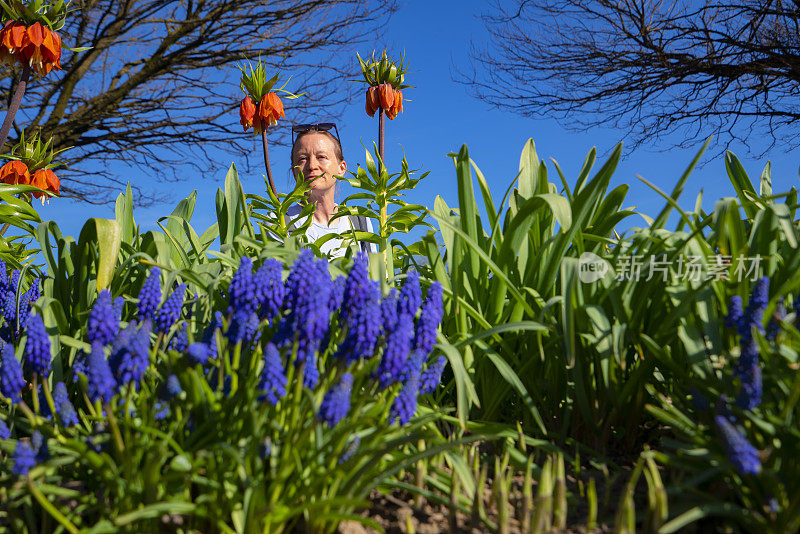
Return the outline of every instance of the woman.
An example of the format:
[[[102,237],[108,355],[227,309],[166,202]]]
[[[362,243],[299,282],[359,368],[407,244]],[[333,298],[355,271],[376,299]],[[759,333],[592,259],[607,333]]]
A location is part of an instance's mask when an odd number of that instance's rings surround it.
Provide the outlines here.
[[[335,197],[337,180],[335,176],[344,176],[347,168],[337,130],[333,123],[294,125],[293,131],[296,135],[292,145],[291,156],[292,170],[296,180],[302,173],[303,178],[310,181],[310,190],[308,201],[316,204],[311,223],[305,233],[311,243],[328,234],[345,234],[354,230],[362,230],[373,232],[371,221],[364,217],[341,217],[331,221],[332,216],[337,212]],[[344,257],[345,251],[342,238],[332,238],[321,245],[320,249],[322,253],[335,257]],[[358,249],[368,252],[377,252],[377,245],[361,242]],[[295,218],[301,210],[300,206],[293,206],[287,213],[290,220]],[[337,132],[336,136],[330,133],[331,127]],[[303,224],[302,220],[296,224]]]

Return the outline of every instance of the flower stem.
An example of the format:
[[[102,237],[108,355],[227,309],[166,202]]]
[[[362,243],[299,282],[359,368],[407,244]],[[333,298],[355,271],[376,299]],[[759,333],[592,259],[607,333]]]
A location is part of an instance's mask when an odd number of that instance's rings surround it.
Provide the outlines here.
[[[261,133],[262,133],[263,150],[265,166],[269,184],[273,194],[277,195],[276,188],[273,179],[269,157],[268,145],[267,136],[267,132],[264,128]]]
[[[5,143],[17,112],[20,106],[22,98],[26,90],[31,71],[30,67],[26,63],[23,67],[22,73],[15,92],[9,105],[5,119],[1,129],[0,130],[0,151]]]
[[[46,511],[68,531],[74,534],[78,533],[79,529],[66,518],[38,489],[29,476],[26,477],[28,487],[31,494],[45,511]]]
[[[379,111],[379,126],[378,143],[380,160],[378,170],[379,174],[383,172],[383,168],[385,157],[385,113],[382,107]]]

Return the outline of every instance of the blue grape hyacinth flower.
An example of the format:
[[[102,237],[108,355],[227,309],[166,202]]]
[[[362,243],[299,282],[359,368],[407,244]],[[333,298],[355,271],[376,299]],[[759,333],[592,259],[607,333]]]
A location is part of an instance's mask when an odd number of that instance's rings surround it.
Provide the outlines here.
[[[167,298],[158,310],[155,326],[157,332],[162,332],[166,333],[179,319],[183,305],[187,288],[187,284],[180,284]]]
[[[139,294],[138,313],[138,319],[140,322],[148,319],[153,322],[156,320],[156,315],[162,296],[160,281],[160,268],[153,267],[150,272],[141,289]]]
[[[333,386],[325,395],[319,409],[318,418],[332,428],[336,426],[347,414],[350,408],[350,404],[353,381],[353,376],[349,373],[344,373],[341,377],[338,383]]]
[[[754,475],[759,473],[761,469],[761,464],[758,452],[730,421],[722,415],[715,416],[715,423],[724,449],[729,460],[736,470],[741,475]]]
[[[0,439],[8,439],[12,436],[10,430],[4,420],[0,419]]]
[[[725,326],[729,328],[736,328],[738,325],[743,315],[742,300],[740,296],[736,295],[731,297],[728,310],[728,314],[724,319]]]
[[[268,258],[256,272],[254,278],[257,304],[260,319],[268,319],[271,327],[275,317],[279,313],[284,301],[286,288],[282,279],[283,266],[281,262],[273,258]]]
[[[57,382],[54,388],[53,399],[56,411],[60,418],[63,426],[68,427],[76,425],[79,423],[78,417],[74,407],[70,401],[64,382]]]
[[[0,351],[0,391],[5,396],[11,399],[12,403],[17,403],[21,401],[21,393],[27,385],[24,379],[21,365],[15,356],[13,347],[10,343],[5,343]]]
[[[434,282],[429,289],[418,319],[413,346],[415,350],[420,350],[427,356],[431,351],[436,342],[438,328],[443,315],[443,288],[440,282]]]
[[[440,356],[423,371],[420,381],[420,393],[425,394],[433,393],[440,383],[442,373],[447,362],[446,357]]]
[[[95,302],[89,314],[87,322],[87,341],[91,344],[98,342],[104,346],[110,344],[116,336],[119,330],[119,314],[112,299],[112,295],[106,288],[99,292]]]
[[[422,303],[422,292],[419,281],[419,273],[415,270],[410,270],[407,275],[406,279],[399,293],[398,304],[398,314],[407,314],[414,318],[417,311]]]
[[[39,315],[31,315],[26,326],[26,333],[27,337],[23,354],[24,360],[28,369],[42,377],[48,376],[51,370],[51,344],[42,319]]]
[[[414,334],[413,317],[404,314],[398,318],[392,330],[387,332],[384,350],[377,372],[377,377],[381,388],[385,388],[400,380],[402,371],[411,351]]]
[[[36,463],[36,453],[30,442],[21,440],[17,442],[15,451],[12,457],[12,473],[17,476],[24,476],[28,474],[31,469],[35,467]]]
[[[149,349],[151,329],[150,322],[146,321],[141,325],[131,322],[119,334],[113,343],[109,363],[117,382],[121,385],[132,383],[137,386],[144,376],[149,365]]]
[[[266,401],[271,405],[275,406],[279,401],[286,394],[287,380],[283,367],[283,362],[276,346],[271,342],[266,345],[264,352],[264,365],[259,384],[259,390],[263,393],[259,396],[259,400]]]
[[[88,385],[88,396],[92,402],[100,401],[107,402],[112,399],[116,391],[117,385],[108,362],[105,357],[103,346],[96,342],[92,347],[87,359],[86,369]]]
[[[243,312],[255,312],[257,308],[256,287],[252,269],[252,261],[248,256],[243,256],[240,260],[240,265],[233,275],[228,290],[228,294],[229,302],[228,313]]]
[[[751,293],[749,301],[738,324],[738,333],[746,340],[752,339],[752,330],[754,329],[760,333],[764,333],[763,320],[763,314],[767,306],[769,299],[769,278],[763,276],[755,284]]]

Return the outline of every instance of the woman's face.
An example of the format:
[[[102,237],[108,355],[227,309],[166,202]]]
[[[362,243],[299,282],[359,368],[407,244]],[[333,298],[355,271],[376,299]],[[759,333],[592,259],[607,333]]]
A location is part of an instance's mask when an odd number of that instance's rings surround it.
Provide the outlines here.
[[[304,135],[297,141],[292,155],[293,171],[296,179],[301,172],[305,179],[311,181],[310,186],[313,194],[318,195],[334,189],[336,180],[335,175],[344,176],[347,167],[345,161],[337,159],[335,142],[326,135],[313,132]]]

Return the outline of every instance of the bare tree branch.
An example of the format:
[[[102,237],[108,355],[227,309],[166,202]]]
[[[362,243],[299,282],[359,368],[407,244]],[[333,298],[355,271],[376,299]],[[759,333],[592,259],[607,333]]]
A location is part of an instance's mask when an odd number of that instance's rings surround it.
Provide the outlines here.
[[[363,40],[378,28],[397,7],[392,3],[366,0],[76,0],[71,4],[77,8],[60,33],[67,46],[91,46],[90,50],[74,54],[64,51],[62,69],[31,85],[13,127],[17,135],[39,131],[46,138],[52,138],[54,148],[74,147],[63,154],[70,160],[59,172],[65,191],[90,202],[106,202],[130,179],[115,174],[115,164],[131,166],[160,180],[185,179],[187,166],[202,174],[218,171],[221,167],[208,156],[221,151],[249,161],[250,142],[238,122],[237,106],[242,97],[236,63],[260,58],[270,70],[280,69],[285,75],[293,75],[289,90],[308,92],[302,99],[285,101],[289,119],[323,109],[327,115],[336,115],[352,88],[342,81],[357,68],[350,56],[333,58],[336,52]],[[0,88],[2,100],[9,101],[18,73],[5,70],[11,81]],[[130,180],[143,201],[159,199],[158,193]],[[289,138],[277,127],[275,142]],[[327,53],[332,59],[322,65],[316,62]]]
[[[688,0],[517,0],[495,4],[492,13],[482,16],[490,41],[486,47],[471,46],[472,69],[456,69],[456,80],[469,84],[477,97],[495,107],[512,110],[526,116],[550,116],[564,120],[563,125],[578,129],[608,124],[630,131],[634,146],[678,133],[677,146],[688,146],[714,132],[725,145],[736,139],[749,147],[749,139],[769,140],[767,150],[780,141],[787,149],[800,144],[800,6],[785,0],[748,0],[695,2]]]

